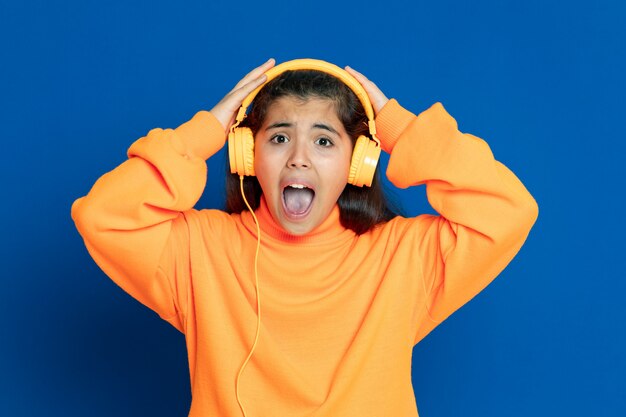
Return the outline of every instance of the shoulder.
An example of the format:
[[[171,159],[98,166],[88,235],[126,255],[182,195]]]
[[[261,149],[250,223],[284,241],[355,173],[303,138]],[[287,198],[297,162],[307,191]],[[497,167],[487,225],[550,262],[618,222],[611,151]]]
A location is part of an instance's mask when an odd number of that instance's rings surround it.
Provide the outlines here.
[[[183,226],[188,228],[191,233],[195,232],[204,233],[231,234],[241,227],[242,223],[240,214],[230,214],[222,210],[216,209],[190,209],[182,212],[175,222],[179,223],[178,227]]]
[[[426,227],[440,216],[429,214],[421,214],[414,217],[406,217],[399,215],[396,216],[390,220],[373,228],[373,233],[387,233],[401,236],[410,233],[414,233],[420,230],[421,228]]]

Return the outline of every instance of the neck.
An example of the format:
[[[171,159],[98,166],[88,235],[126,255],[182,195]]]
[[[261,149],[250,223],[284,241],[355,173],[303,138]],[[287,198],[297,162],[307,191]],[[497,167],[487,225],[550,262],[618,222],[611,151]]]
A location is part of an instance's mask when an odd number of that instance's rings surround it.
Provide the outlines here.
[[[294,235],[284,229],[273,217],[266,203],[264,196],[261,196],[260,205],[255,211],[261,230],[262,238],[268,237],[288,243],[297,244],[324,243],[342,237],[353,237],[354,232],[342,226],[340,222],[340,210],[336,203],[327,218],[319,225],[311,231],[302,235]],[[256,235],[256,229],[251,214],[247,211],[242,213],[242,219],[248,228]]]

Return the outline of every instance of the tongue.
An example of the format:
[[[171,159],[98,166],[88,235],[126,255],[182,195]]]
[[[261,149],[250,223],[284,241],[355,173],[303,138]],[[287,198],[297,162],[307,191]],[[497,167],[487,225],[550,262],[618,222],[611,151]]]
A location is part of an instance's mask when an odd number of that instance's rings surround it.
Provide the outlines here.
[[[313,200],[314,192],[310,189],[305,188],[301,189],[291,188],[293,187],[288,187],[284,189],[283,194],[286,208],[289,214],[298,215],[303,213],[307,211]]]

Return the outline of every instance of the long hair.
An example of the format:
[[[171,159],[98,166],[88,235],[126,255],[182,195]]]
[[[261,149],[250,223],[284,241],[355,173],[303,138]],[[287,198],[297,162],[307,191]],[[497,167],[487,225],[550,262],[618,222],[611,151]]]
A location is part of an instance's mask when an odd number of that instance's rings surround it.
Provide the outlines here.
[[[338,117],[352,141],[353,147],[359,135],[369,135],[368,119],[361,103],[353,91],[339,79],[324,72],[313,70],[288,70],[266,84],[259,92],[252,103],[250,112],[239,126],[249,127],[255,135],[263,123],[270,105],[280,97],[288,96],[297,98],[305,101],[310,98],[328,99],[334,102]],[[371,187],[360,187],[347,184],[337,201],[340,211],[340,221],[342,225],[360,235],[377,225],[388,221],[395,217],[398,210],[387,200],[381,184],[379,170],[377,166]],[[240,213],[247,209],[241,194],[238,174],[231,174],[227,166],[226,183],[226,212],[231,213]],[[244,180],[244,193],[253,210],[259,207],[262,190],[256,177],[246,176]]]

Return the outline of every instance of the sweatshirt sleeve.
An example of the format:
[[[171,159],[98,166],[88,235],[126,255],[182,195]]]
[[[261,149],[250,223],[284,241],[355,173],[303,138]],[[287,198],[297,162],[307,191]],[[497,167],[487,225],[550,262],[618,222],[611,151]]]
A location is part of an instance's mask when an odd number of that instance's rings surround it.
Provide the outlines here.
[[[420,265],[429,323],[418,326],[415,343],[441,322],[485,288],[509,263],[521,248],[538,216],[538,205],[519,179],[504,165],[495,159],[487,143],[474,135],[460,132],[455,121],[439,101],[417,116],[400,106],[396,100],[392,98],[377,116],[377,128],[383,149],[390,153],[387,176],[394,185],[401,188],[425,184],[428,201],[440,215],[423,214],[407,223],[411,225],[416,258]]]
[[[183,212],[192,209],[203,193],[207,172],[206,160],[225,144],[225,131],[219,121],[208,111],[199,111],[188,121],[175,129],[153,129],[132,144],[127,153],[129,159],[97,180],[87,195],[76,200],[71,207],[71,216],[92,258],[110,278],[124,290],[182,332],[189,284],[176,281],[169,272],[182,268],[173,264],[177,261],[173,248],[179,248],[180,258],[184,256],[184,248],[188,235]]]

